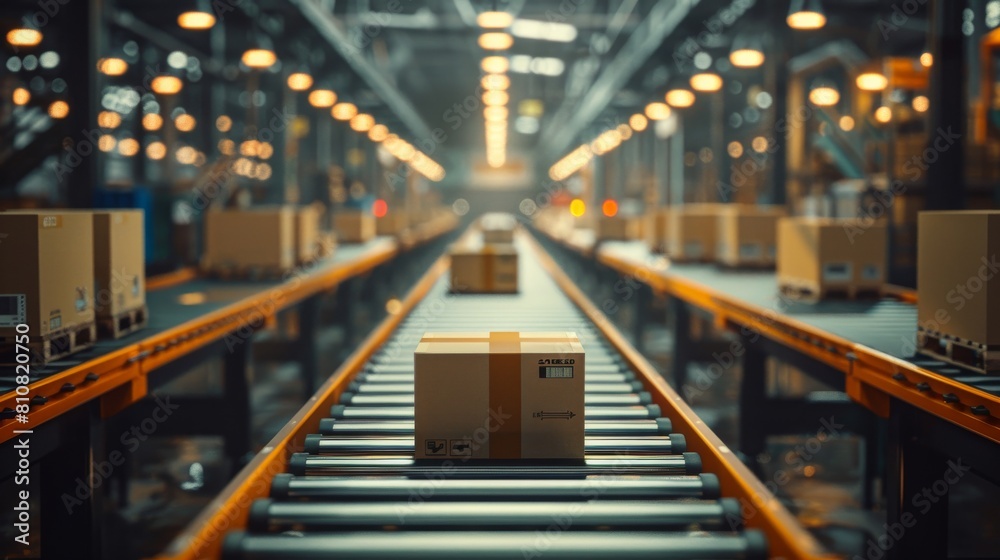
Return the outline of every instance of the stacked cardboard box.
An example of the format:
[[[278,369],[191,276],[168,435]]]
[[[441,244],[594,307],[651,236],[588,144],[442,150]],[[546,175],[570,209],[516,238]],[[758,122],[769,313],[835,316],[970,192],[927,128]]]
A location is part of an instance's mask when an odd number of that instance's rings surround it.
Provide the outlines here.
[[[668,229],[670,210],[669,206],[653,210],[647,214],[644,230],[645,237],[651,251],[655,253],[663,253],[667,252],[668,246]]]
[[[95,304],[96,320],[101,332],[113,338],[118,338],[144,327],[148,320],[145,292],[145,262],[143,226],[145,214],[140,210],[97,210],[92,213],[94,241],[93,249],[95,277]]]
[[[505,213],[487,213],[480,220],[480,228],[482,232],[484,242],[490,244],[508,244],[513,243],[514,237],[514,233],[517,227],[517,220],[513,215]]]
[[[599,216],[597,223],[597,240],[613,240],[628,241],[642,239],[643,235],[643,218],[638,216],[633,216],[618,214],[614,216]]]
[[[376,223],[374,215],[368,210],[345,210],[338,212],[334,215],[334,228],[337,234],[338,240],[343,243],[364,243],[373,239],[376,235]]]
[[[94,301],[94,219],[91,213],[54,211],[24,211],[0,213],[0,231],[6,235],[0,240],[0,259],[5,270],[0,276],[0,363],[14,363],[17,355],[15,345],[18,335],[27,334],[31,357],[34,362],[45,363],[92,346],[96,337]],[[143,238],[139,235],[136,240],[141,244]]]
[[[451,260],[451,291],[458,293],[516,293],[518,289],[518,253],[514,246],[505,244],[493,245],[474,241],[453,246],[449,252]]]
[[[410,226],[410,216],[401,208],[399,209],[389,209],[385,215],[376,219],[376,234],[382,236],[396,236],[401,234]]]
[[[730,204],[724,206],[719,210],[716,257],[719,263],[733,267],[775,267],[777,251],[777,220],[786,214],[783,207]]]
[[[576,334],[569,332],[520,333],[516,332],[426,333],[415,351],[415,446],[417,459],[584,459],[584,407],[585,353]]]
[[[258,271],[277,274],[290,270],[295,266],[297,254],[295,229],[296,225],[295,213],[291,207],[264,207],[244,210],[213,210],[205,213],[204,249],[201,266],[207,270],[220,273],[241,273],[247,271]]]
[[[887,254],[887,230],[884,222],[861,219],[839,219],[800,217],[787,217],[779,219],[778,236],[777,275],[779,287],[784,293],[810,300],[839,296],[853,298],[868,294],[877,295],[885,282]]]
[[[320,246],[320,223],[323,211],[322,206],[316,205],[295,207],[295,235],[296,259],[298,264],[310,263],[319,256]]]
[[[984,372],[1000,371],[1000,313],[996,313],[996,302],[1000,300],[1000,260],[1000,211],[938,211],[920,213],[918,243],[918,346],[925,352],[948,361]]]
[[[668,224],[669,231],[668,254],[674,260],[682,262],[713,262],[715,258],[715,253],[717,242],[716,238],[718,230],[717,220],[723,204],[709,203],[696,203],[675,206],[670,209]]]

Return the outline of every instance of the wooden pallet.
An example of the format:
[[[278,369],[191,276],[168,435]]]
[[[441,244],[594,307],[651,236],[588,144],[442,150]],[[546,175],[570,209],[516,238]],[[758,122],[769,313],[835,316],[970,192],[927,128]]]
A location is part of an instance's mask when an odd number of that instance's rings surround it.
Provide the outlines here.
[[[30,337],[27,345],[30,357],[30,363],[36,365],[46,364],[60,359],[93,346],[96,340],[97,328],[95,320],[86,324],[64,329],[38,337]],[[17,363],[18,349],[13,337],[0,338],[0,364],[9,365]]]
[[[966,340],[961,340],[942,333],[924,330],[922,327],[918,327],[918,344],[920,353],[925,354],[939,360],[970,369],[983,374],[1000,372],[1000,347],[992,347]]]
[[[803,285],[779,284],[779,292],[793,301],[800,301],[808,303],[816,303],[823,300],[876,300],[882,297],[881,290],[870,287],[847,286],[829,287],[812,287]]]
[[[148,308],[144,304],[142,307],[123,312],[111,317],[99,317],[97,320],[98,331],[101,337],[115,339],[121,338],[146,327],[148,323]]]

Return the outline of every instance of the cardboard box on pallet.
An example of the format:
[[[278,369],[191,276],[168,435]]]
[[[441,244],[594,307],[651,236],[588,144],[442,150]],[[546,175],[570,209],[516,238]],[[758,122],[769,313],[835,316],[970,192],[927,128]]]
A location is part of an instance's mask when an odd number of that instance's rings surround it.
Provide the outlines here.
[[[785,217],[778,220],[778,236],[777,275],[779,290],[813,300],[835,295],[854,297],[864,293],[878,294],[885,282],[887,255],[887,231],[884,221],[803,217]]]
[[[320,248],[320,223],[324,207],[317,205],[308,205],[295,208],[295,236],[296,258],[298,264],[311,262],[319,256]]]
[[[714,262],[717,242],[716,238],[718,229],[717,222],[720,210],[725,205],[714,203],[693,203],[671,208],[668,220],[668,254],[672,259],[682,262]]]
[[[514,237],[514,233],[517,227],[517,220],[513,215],[505,213],[489,213],[480,218],[480,227],[484,242],[490,244],[509,244],[513,243]]]
[[[729,204],[719,210],[716,257],[719,263],[734,267],[774,267],[777,256],[777,220],[786,214],[784,207]]]
[[[1,363],[12,363],[15,336],[19,325],[28,324],[31,350],[36,361],[49,361],[92,345],[96,336],[94,298],[93,216],[89,213],[53,211],[21,211],[0,213],[0,260],[5,270],[0,276],[0,358]],[[136,240],[141,244],[143,239],[139,235]]]
[[[111,333],[115,337],[120,337],[145,325],[147,317],[145,289],[144,214],[142,210],[96,210],[92,213],[93,221],[93,247],[95,278],[95,305],[96,319],[103,332]]]
[[[649,212],[646,217],[646,223],[644,229],[644,234],[646,241],[652,252],[659,253],[665,253],[668,247],[667,242],[669,233],[668,228],[670,211],[670,207],[662,207]]]
[[[1000,285],[998,260],[1000,251],[1000,211],[972,210],[921,212],[918,218],[917,286],[918,290],[918,345],[924,351],[951,362],[968,366],[983,372],[1000,371],[1000,314],[996,313],[996,303],[1000,298]]]
[[[518,289],[518,253],[514,246],[474,243],[462,245],[454,245],[449,252],[451,263],[451,291],[457,293],[516,293]]]
[[[214,210],[205,213],[204,248],[201,266],[207,270],[220,271],[259,269],[270,272],[288,271],[296,265],[295,213],[291,207],[262,207],[250,209]]]
[[[409,216],[407,212],[401,208],[397,209],[389,209],[385,215],[376,219],[376,234],[382,236],[393,236],[402,234],[409,226]]]
[[[584,459],[584,407],[585,353],[576,334],[571,332],[516,333],[511,332],[467,333],[426,333],[415,351],[415,450],[417,459]]]
[[[342,210],[334,215],[334,228],[337,234],[338,241],[342,243],[364,243],[370,241],[376,236],[376,219],[370,210]]]
[[[617,214],[614,216],[607,216],[603,215],[598,217],[597,226],[597,240],[610,240],[629,241],[642,239],[643,235],[643,218],[638,216],[632,216]]]

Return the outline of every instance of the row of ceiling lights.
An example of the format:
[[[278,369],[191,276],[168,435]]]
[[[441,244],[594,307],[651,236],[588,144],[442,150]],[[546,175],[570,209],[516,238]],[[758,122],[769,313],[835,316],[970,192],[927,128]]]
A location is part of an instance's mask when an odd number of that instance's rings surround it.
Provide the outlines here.
[[[345,102],[337,103],[337,94],[330,89],[316,88],[308,94],[309,104],[317,108],[330,108],[335,119],[347,122],[352,130],[366,134],[371,141],[379,144],[398,160],[408,163],[417,172],[433,181],[441,181],[445,175],[443,167],[409,143],[390,132],[386,126],[376,123],[372,115],[359,113],[355,105]],[[178,25],[183,29],[197,31],[212,29],[217,20],[205,5],[200,9],[183,12],[178,17]],[[240,59],[243,64],[253,70],[265,70],[277,63],[277,55],[271,49],[258,46],[245,51]],[[176,95],[184,89],[183,81],[177,76],[166,74],[153,77],[149,87],[154,93],[164,96]],[[8,43],[17,47],[33,47],[41,43],[43,36],[39,30],[28,28],[17,28],[9,31],[6,36]],[[128,71],[129,63],[117,56],[99,59],[97,66],[99,72],[110,77],[122,76]],[[287,86],[294,91],[306,91],[313,87],[313,78],[306,72],[294,72],[287,77]],[[129,157],[138,153],[138,143],[131,139],[125,139],[104,152],[117,148],[120,154]],[[48,113],[53,118],[61,119],[69,115],[69,104],[59,99],[49,106]],[[194,117],[182,113],[174,120],[176,128],[182,132],[193,130],[195,123]],[[106,110],[97,117],[102,128],[116,128],[122,118],[115,112],[116,119],[108,115]],[[158,114],[148,114],[143,117],[143,127],[148,130],[159,130],[163,120]],[[32,97],[26,88],[15,88],[12,100],[18,105],[27,105]],[[152,159],[162,159],[160,143],[154,142],[147,151]],[[104,147],[110,146],[109,138],[104,138]]]
[[[666,103],[654,102],[647,105],[644,112],[646,117],[652,120],[661,120],[671,117],[671,108],[682,109],[691,107],[697,98],[694,92],[713,93],[720,91],[723,85],[723,78],[715,72],[705,71],[692,75],[689,80],[690,89],[676,88],[667,91],[665,95]],[[819,0],[792,0],[786,21],[789,27],[798,30],[815,30],[825,27],[827,20]],[[550,176],[555,180],[563,180],[582,168],[595,155],[603,155],[594,150],[594,145],[585,143],[573,150],[550,168]],[[766,57],[759,43],[743,38],[736,39],[728,59],[734,67],[748,69],[762,66]],[[809,91],[809,100],[817,106],[831,106],[839,103],[840,93],[831,85],[821,81]],[[888,85],[888,78],[881,73],[872,71],[860,74],[855,81],[859,89],[870,92],[883,91]],[[881,106],[873,113],[877,122],[886,123],[892,119],[891,107]],[[930,104],[925,96],[918,96],[913,99],[913,108],[919,112],[925,112]],[[924,53],[920,58],[920,63],[927,68],[933,60],[931,53]],[[638,114],[632,117],[629,121],[644,116]],[[612,132],[607,130],[602,136]],[[850,123],[843,124],[853,125],[853,118]],[[845,130],[853,127],[848,125]]]
[[[509,68],[509,60],[504,56],[492,55],[484,58],[481,63],[481,67],[484,72],[481,82],[483,93],[482,99],[484,106],[486,160],[489,166],[495,168],[502,167],[506,161],[506,155],[509,109],[508,111],[510,78],[506,74]],[[509,49],[513,44],[513,38],[510,34],[496,30],[508,28],[513,24],[513,16],[506,12],[491,11],[480,13],[477,17],[477,24],[488,31],[481,34],[478,41],[479,47],[489,51],[500,51]]]
[[[628,123],[622,123],[607,129],[588,143],[583,143],[549,168],[549,177],[556,181],[564,180],[583,168],[594,156],[602,156],[611,152],[628,140],[636,133],[644,131],[648,126],[648,118],[642,114],[636,113],[629,118]],[[663,106],[669,116],[669,107]],[[660,117],[661,113],[655,116]]]

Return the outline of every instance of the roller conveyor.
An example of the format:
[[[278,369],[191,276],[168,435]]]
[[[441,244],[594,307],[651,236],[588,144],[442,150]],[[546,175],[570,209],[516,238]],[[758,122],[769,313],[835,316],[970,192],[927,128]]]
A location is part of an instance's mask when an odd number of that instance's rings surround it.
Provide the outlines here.
[[[357,381],[362,382],[366,385],[371,384],[411,384],[415,381],[412,373],[363,373],[358,376]],[[635,381],[634,375],[630,372],[602,373],[590,372],[588,366],[587,379],[587,383],[591,384],[604,383],[623,383]]]
[[[330,416],[334,418],[340,418],[360,420],[389,419],[413,419],[413,406],[381,407],[347,406],[340,404],[331,407]],[[593,407],[586,407],[584,416],[589,420],[617,420],[658,418],[660,414],[660,406],[653,404],[648,405]]]
[[[672,424],[615,350],[542,270],[530,251],[521,251],[522,294],[511,296],[451,296],[441,279],[359,372],[319,424],[319,433],[306,436],[302,448],[288,458],[287,473],[274,477],[269,496],[250,505],[246,531],[230,533],[223,546],[223,558],[236,560],[348,558],[543,558],[602,559],[683,558],[728,559],[767,558],[767,545],[761,532],[744,529],[739,501],[720,497],[719,479],[703,470],[700,455],[688,451],[684,435],[671,433]],[[586,352],[585,460],[579,461],[479,461],[455,457],[444,460],[413,459],[413,351],[424,332],[482,332],[499,330],[577,332]]]
[[[296,502],[281,502],[270,500],[259,500],[254,505],[249,516],[249,529],[257,531],[314,530],[347,529],[354,530],[379,529],[388,526],[400,529],[435,529],[454,530],[470,526],[486,529],[528,530],[549,524],[553,519],[568,513],[567,503],[555,501],[495,502],[485,509],[480,502],[427,502],[415,507],[401,507],[399,503],[381,502],[362,503]],[[621,529],[640,530],[687,529],[712,530],[737,529],[741,526],[729,527],[729,520],[740,520],[740,504],[731,497],[719,500],[680,501],[647,499],[642,501],[593,500],[573,504],[573,525],[579,529]]]
[[[411,383],[378,383],[356,382],[351,384],[350,390],[359,395],[378,394],[412,394],[415,386]],[[588,394],[630,394],[642,390],[642,383],[638,381],[632,381],[627,383],[599,383],[589,382],[584,385]]]
[[[341,420],[334,418],[324,418],[320,424],[320,431],[321,435],[338,436],[359,436],[370,435],[377,436],[412,435],[414,431],[414,420],[410,419],[386,420]],[[647,420],[620,420],[614,421],[588,420],[585,425],[585,432],[587,436],[652,435],[669,435],[673,425],[667,417]]]
[[[719,481],[715,475],[704,473],[699,475],[659,476],[591,476],[574,479],[507,479],[485,480],[448,478],[435,481],[433,493],[419,492],[421,481],[403,477],[380,476],[376,477],[298,477],[288,474],[278,474],[272,482],[271,497],[280,500],[386,500],[407,501],[416,493],[425,501],[439,500],[462,501],[488,499],[492,501],[514,500],[523,501],[533,500],[578,501],[584,499],[617,499],[621,500],[658,499],[714,499],[720,497]]]
[[[412,407],[414,403],[414,397],[413,393],[405,394],[356,394],[349,391],[341,394],[341,403],[356,406],[372,406],[376,407],[397,406],[405,406]],[[624,406],[649,404],[653,401],[649,392],[641,391],[636,393],[616,394],[586,393],[585,402],[586,407],[597,406]]]
[[[362,437],[326,436],[313,434],[307,437],[305,447],[306,453],[313,455],[402,455],[409,456],[414,453],[414,444],[413,437],[398,437],[384,436]],[[649,435],[642,437],[621,437],[587,436],[585,442],[585,452],[591,456],[614,454],[647,454],[676,455],[686,451],[686,443],[681,433],[669,435]]]
[[[656,533],[616,532],[563,532],[552,521],[540,531],[525,531],[485,532],[478,531],[402,532],[357,532],[261,536],[238,533],[226,537],[227,558],[234,560],[324,560],[346,558],[358,560],[384,560],[388,558],[399,560],[499,560],[541,558],[548,560],[607,560],[613,558],[636,560],[721,560],[726,559],[757,560],[766,558],[767,545],[761,533],[754,531],[713,533],[700,531]],[[556,537],[547,537],[545,531],[550,525]]]

